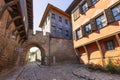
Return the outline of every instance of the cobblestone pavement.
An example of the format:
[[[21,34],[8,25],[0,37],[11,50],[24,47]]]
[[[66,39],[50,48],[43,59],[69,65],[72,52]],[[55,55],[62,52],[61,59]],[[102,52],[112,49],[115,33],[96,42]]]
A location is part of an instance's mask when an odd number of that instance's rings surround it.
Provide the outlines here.
[[[106,73],[98,72],[91,72],[87,70],[84,66],[78,64],[70,65],[71,64],[67,65],[69,64],[65,65],[53,66],[48,67],[50,66],[43,66],[38,63],[34,62],[36,63],[30,63],[23,67],[21,67],[17,68],[7,75],[0,78],[0,80],[120,80],[120,76],[119,75],[115,75]]]
[[[72,70],[78,68],[79,66],[80,65],[70,66],[72,65],[57,66],[49,66],[51,67],[47,66],[43,66],[37,63],[30,63],[23,68],[17,69],[11,73],[10,73],[7,75],[1,78],[0,79],[1,80],[83,80],[81,79],[76,76],[72,74]]]

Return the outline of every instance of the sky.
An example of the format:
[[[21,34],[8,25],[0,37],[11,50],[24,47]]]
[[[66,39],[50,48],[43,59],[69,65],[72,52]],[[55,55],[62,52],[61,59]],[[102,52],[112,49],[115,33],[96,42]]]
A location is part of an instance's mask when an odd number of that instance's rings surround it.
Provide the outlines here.
[[[59,8],[64,11],[66,10],[73,0],[33,0],[33,10],[34,14],[33,12],[34,16],[33,14],[34,20],[34,25],[33,23],[34,27],[34,31],[37,30],[41,30],[39,27],[40,22],[46,8],[48,3],[49,3]]]

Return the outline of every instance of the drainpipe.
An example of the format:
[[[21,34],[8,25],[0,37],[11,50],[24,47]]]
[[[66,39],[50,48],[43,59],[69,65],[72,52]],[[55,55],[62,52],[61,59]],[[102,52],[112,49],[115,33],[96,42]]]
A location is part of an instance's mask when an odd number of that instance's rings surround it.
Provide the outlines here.
[[[49,46],[48,53],[49,51],[48,56],[49,60],[48,58],[49,62],[48,60],[49,63],[48,63],[50,67],[50,33],[48,33],[48,48]]]

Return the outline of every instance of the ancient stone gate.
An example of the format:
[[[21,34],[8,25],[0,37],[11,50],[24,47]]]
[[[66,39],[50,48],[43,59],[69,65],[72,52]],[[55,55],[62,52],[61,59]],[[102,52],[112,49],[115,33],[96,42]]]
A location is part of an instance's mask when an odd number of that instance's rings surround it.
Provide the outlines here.
[[[29,30],[28,39],[27,41],[22,44],[22,46],[24,50],[23,54],[22,52],[21,55],[20,64],[22,64],[26,63],[26,59],[27,53],[30,48],[35,46],[39,48],[41,50],[42,64],[47,64],[45,65],[51,64],[55,63],[54,64],[72,63],[76,63],[78,62],[76,56],[76,54],[75,54],[72,42],[72,40],[58,39],[52,38],[48,39],[50,38],[47,36],[43,36],[42,30],[41,32],[37,32],[36,35],[33,35],[33,34],[32,30]],[[50,47],[49,44],[49,39],[50,41]]]

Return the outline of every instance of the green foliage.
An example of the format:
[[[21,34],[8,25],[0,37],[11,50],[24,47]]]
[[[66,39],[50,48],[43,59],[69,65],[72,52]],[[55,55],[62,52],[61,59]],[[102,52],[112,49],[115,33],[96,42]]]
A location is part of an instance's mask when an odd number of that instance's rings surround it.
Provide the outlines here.
[[[109,61],[107,65],[103,67],[101,65],[92,63],[88,64],[88,68],[91,70],[98,70],[104,72],[109,72],[113,74],[120,74],[120,59],[109,59]]]
[[[116,64],[116,61],[119,61],[116,59],[117,60],[111,59],[109,59],[109,63],[104,67],[101,69],[105,72],[109,72],[115,74],[120,74],[120,64]]]
[[[102,68],[102,66],[98,64],[90,63],[91,64],[87,64],[89,69],[94,70],[101,70]]]

